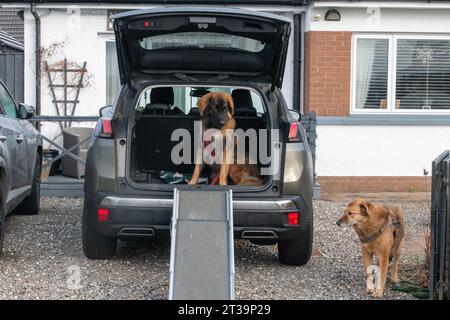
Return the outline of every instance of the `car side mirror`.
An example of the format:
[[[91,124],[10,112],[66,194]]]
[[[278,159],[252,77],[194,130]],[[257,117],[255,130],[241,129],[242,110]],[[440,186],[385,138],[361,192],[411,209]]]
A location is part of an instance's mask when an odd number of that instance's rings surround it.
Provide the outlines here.
[[[18,114],[20,119],[31,119],[35,114],[35,108],[32,106],[22,103],[20,103],[19,106]]]
[[[99,109],[99,116],[102,117],[112,117],[113,112],[112,107],[112,105],[107,105],[109,106],[105,106]]]
[[[296,121],[300,121],[301,119],[301,113],[298,111],[293,109],[289,109],[289,111],[291,115]]]

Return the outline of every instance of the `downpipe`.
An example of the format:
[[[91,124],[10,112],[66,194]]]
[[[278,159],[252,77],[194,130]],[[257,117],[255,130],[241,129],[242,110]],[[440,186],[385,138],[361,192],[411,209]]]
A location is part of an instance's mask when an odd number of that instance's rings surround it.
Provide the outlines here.
[[[35,3],[30,3],[30,9],[32,14],[35,20],[35,54],[36,64],[35,68],[36,72],[35,84],[36,88],[36,115],[41,115],[41,20],[39,16],[36,11],[36,7]],[[39,132],[41,126],[40,122],[36,122],[36,127]]]

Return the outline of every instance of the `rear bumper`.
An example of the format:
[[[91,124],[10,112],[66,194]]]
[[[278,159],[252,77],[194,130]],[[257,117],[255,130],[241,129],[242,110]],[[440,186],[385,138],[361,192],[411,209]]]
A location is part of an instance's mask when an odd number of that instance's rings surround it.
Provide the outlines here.
[[[149,237],[168,238],[170,234],[170,225],[172,214],[173,200],[161,198],[125,197],[113,195],[98,194],[89,200],[85,199],[87,212],[91,225],[98,233],[109,236],[130,237]],[[293,196],[284,198],[261,200],[237,199],[233,200],[234,218],[234,238],[256,239],[254,240],[270,239],[274,240],[295,238],[299,236],[306,222],[310,220],[308,216],[312,214],[300,196]],[[109,210],[109,217],[107,222],[98,222],[97,213],[98,208],[105,208]],[[289,225],[287,217],[289,212],[299,212],[299,225]]]

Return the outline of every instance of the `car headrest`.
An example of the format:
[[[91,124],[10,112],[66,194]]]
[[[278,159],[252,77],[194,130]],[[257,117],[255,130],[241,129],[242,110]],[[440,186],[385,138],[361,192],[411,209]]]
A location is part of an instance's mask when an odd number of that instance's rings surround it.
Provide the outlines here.
[[[231,95],[233,99],[235,107],[235,111],[236,115],[241,115],[256,116],[257,112],[253,105],[253,101],[252,100],[250,91],[245,89],[236,89],[234,90],[233,90]]]
[[[147,114],[165,114],[169,112],[170,110],[170,106],[169,104],[154,102],[156,103],[150,103],[146,105],[145,112]]]
[[[174,92],[172,87],[160,87],[158,88],[153,88],[151,91],[150,96],[150,100],[152,104],[155,103],[160,103],[169,105],[173,105],[174,103]]]
[[[197,116],[199,116],[200,115],[199,110],[197,107],[192,107],[194,108],[191,108],[188,115]]]

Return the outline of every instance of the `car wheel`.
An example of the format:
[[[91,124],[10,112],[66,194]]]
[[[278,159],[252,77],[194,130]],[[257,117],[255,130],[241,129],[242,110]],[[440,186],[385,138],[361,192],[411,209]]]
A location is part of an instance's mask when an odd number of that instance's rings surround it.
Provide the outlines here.
[[[35,215],[39,214],[40,208],[40,193],[41,171],[41,160],[38,154],[35,161],[35,166],[34,175],[33,179],[32,184],[31,194],[22,201],[21,203],[14,211],[15,214],[28,215]]]
[[[305,265],[309,260],[311,256],[312,251],[313,235],[313,223],[312,219],[301,233],[299,237],[294,239],[284,240],[278,242],[278,250],[279,260],[282,264],[291,265]]]
[[[83,211],[82,226],[82,246],[84,255],[89,259],[105,260],[113,257],[116,251],[117,238],[98,234],[91,226],[89,222],[89,215],[88,211],[84,205]]]
[[[6,216],[3,204],[0,198],[0,257],[2,254],[3,244],[4,240],[5,226],[5,216]]]

